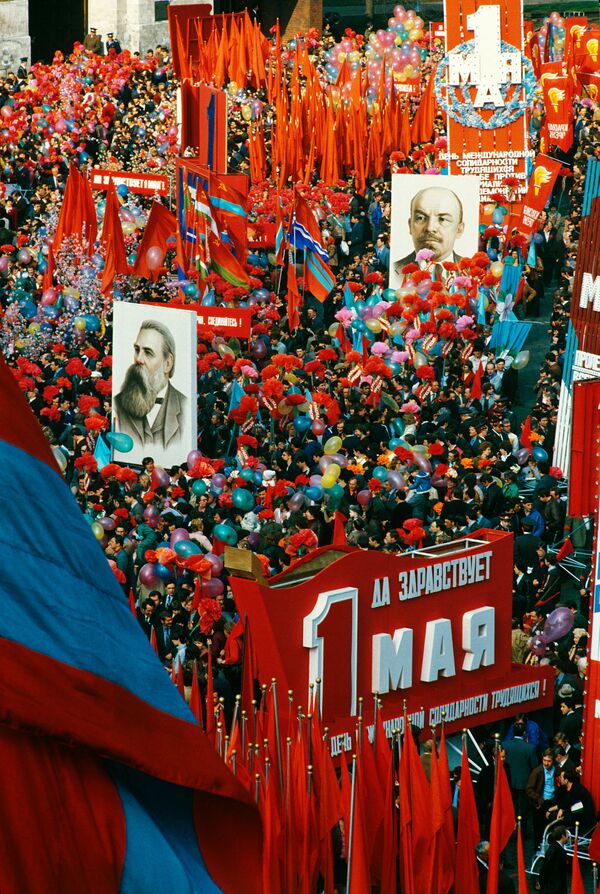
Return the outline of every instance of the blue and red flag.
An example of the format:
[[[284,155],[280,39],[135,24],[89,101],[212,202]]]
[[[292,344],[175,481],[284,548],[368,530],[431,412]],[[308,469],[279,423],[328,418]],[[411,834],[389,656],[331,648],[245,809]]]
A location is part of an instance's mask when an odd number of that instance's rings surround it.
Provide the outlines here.
[[[318,254],[307,248],[305,250],[305,287],[319,302],[324,302],[335,286],[336,281],[330,267]]]
[[[0,890],[6,894],[96,891],[102,894],[172,890],[212,894],[262,891],[260,823],[250,798],[220,759],[148,644],[101,550],[56,465],[51,450],[8,368],[0,357],[0,713],[0,770],[2,835],[0,839]]]

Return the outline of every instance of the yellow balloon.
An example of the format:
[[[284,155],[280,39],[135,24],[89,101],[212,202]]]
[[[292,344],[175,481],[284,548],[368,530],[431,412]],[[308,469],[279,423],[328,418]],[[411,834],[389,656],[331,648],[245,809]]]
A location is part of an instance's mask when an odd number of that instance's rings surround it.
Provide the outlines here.
[[[378,319],[370,318],[365,321],[365,325],[367,329],[374,333],[379,333],[381,330],[381,325]]]
[[[337,482],[337,478],[333,476],[328,476],[327,473],[321,478],[321,484],[323,488],[328,489],[334,486]]]
[[[415,445],[410,448],[413,453],[417,453],[423,455],[427,454],[427,448],[426,446],[421,444],[416,444],[418,445]]]
[[[86,328],[86,322],[84,319],[77,317],[74,321],[73,325],[76,330],[80,331],[84,331]]]
[[[390,336],[394,337],[401,334],[402,330],[402,326],[400,323],[396,322],[397,323],[393,323],[390,327]]]
[[[497,262],[492,263],[490,267],[490,271],[494,277],[499,278],[502,276],[503,267],[503,263],[499,261],[495,261]]]
[[[235,357],[234,353],[229,346],[221,343],[217,346],[217,351],[222,358],[228,356]]]
[[[332,455],[338,452],[342,446],[342,439],[337,436],[333,436],[326,441],[323,447],[323,451],[325,455]],[[326,468],[331,468],[331,465]]]
[[[91,526],[92,533],[93,533],[97,540],[101,540],[104,535],[104,528],[98,522],[94,522]]]
[[[129,235],[133,234],[137,228],[136,223],[132,221],[126,221],[122,223],[122,227],[124,234]]]
[[[34,334],[36,332],[40,329],[40,324],[36,322],[32,322],[28,327],[28,331],[30,334]]]
[[[340,477],[341,467],[336,463],[330,463],[326,468],[326,473],[329,477],[333,477],[335,482]]]
[[[250,121],[251,119],[251,109],[249,105],[244,105],[241,110],[242,118],[246,121]]]
[[[328,334],[332,337],[335,337],[337,333],[338,328],[340,324],[336,322],[332,324],[331,325],[328,330]]]

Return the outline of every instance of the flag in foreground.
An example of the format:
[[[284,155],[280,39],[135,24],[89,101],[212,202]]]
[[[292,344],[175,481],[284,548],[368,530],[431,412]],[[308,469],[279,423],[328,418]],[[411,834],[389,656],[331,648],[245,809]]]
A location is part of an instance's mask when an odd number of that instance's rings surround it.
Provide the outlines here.
[[[260,824],[248,797],[219,758],[152,651],[85,520],[55,464],[52,452],[6,365],[0,357],[0,585],[3,609],[0,617],[0,769],[2,837],[0,844],[0,890],[9,894],[57,891],[73,894],[86,890],[106,893],[174,890],[212,894],[262,891]]]

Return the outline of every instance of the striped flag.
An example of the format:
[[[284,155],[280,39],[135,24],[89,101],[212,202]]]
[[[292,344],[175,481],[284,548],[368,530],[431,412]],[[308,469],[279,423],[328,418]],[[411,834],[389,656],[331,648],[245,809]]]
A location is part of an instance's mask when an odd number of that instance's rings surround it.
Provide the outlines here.
[[[4,761],[0,762],[4,843],[0,845],[0,890],[60,893],[166,890],[176,887],[191,892],[261,892],[260,825],[250,798],[220,760],[152,650],[86,521],[55,463],[52,452],[4,361],[0,359],[0,541],[3,599],[0,617],[0,738]],[[229,860],[223,860],[223,834],[227,836]]]
[[[335,278],[328,264],[322,259],[320,255],[310,249],[306,249],[305,254],[305,287],[319,302],[324,302],[335,286]]]
[[[239,262],[221,240],[211,232],[208,235],[208,243],[211,265],[215,271],[225,280],[235,286],[250,288],[249,276]]]

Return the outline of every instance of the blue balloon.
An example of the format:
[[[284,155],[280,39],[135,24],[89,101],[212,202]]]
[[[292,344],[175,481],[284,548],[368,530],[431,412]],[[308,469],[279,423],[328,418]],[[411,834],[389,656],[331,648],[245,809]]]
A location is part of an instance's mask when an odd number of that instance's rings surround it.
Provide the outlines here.
[[[254,473],[250,467],[246,467],[241,471],[240,475],[245,481],[250,482],[254,480]]]
[[[29,300],[25,300],[21,305],[20,311],[22,316],[27,319],[31,319],[37,315],[38,308],[34,302]]]
[[[158,578],[163,581],[169,581],[173,579],[173,575],[170,569],[160,563],[156,563],[155,568],[155,573]]]
[[[382,466],[377,466],[373,471],[373,476],[383,482],[387,479],[388,473],[386,468]]]
[[[120,184],[119,186],[118,184],[116,191],[119,196],[123,198],[127,196],[129,191],[127,185],[125,184]]]
[[[253,474],[255,486],[260,486],[262,483],[262,473],[260,472],[254,472]]]
[[[293,423],[295,430],[299,433],[307,432],[310,427],[312,423],[310,417],[306,416],[296,416]]]
[[[202,550],[196,542],[192,540],[181,540],[176,542],[173,548],[176,553],[180,556],[186,558],[189,556],[202,553]]]
[[[105,435],[106,440],[118,451],[125,453],[129,452],[133,449],[134,443],[131,436],[122,432],[109,431]]]
[[[206,484],[203,480],[199,479],[193,482],[192,487],[192,491],[195,495],[200,496],[205,495],[208,489]]]
[[[324,489],[318,485],[310,486],[305,489],[305,494],[310,500],[315,502],[320,501],[323,497],[324,493]]]
[[[201,304],[204,306],[216,306],[216,301],[215,296],[213,291],[211,289],[203,298]]]
[[[235,529],[226,524],[217,524],[213,529],[213,535],[220,541],[232,546],[237,545],[238,535]]]
[[[184,288],[184,292],[187,297],[195,297],[198,293],[197,287],[195,283],[188,283]]]
[[[495,249],[491,248],[487,250],[487,254],[490,260],[492,261],[496,261],[498,257],[498,251]]]
[[[536,444],[532,448],[532,453],[533,457],[536,462],[546,462],[548,459],[548,454],[546,450],[542,447]]]
[[[58,308],[54,306],[45,306],[40,309],[44,316],[48,318],[53,320],[58,318],[60,312]]]
[[[497,206],[492,214],[492,223],[497,226],[502,226],[503,224],[504,216],[501,210]]]

